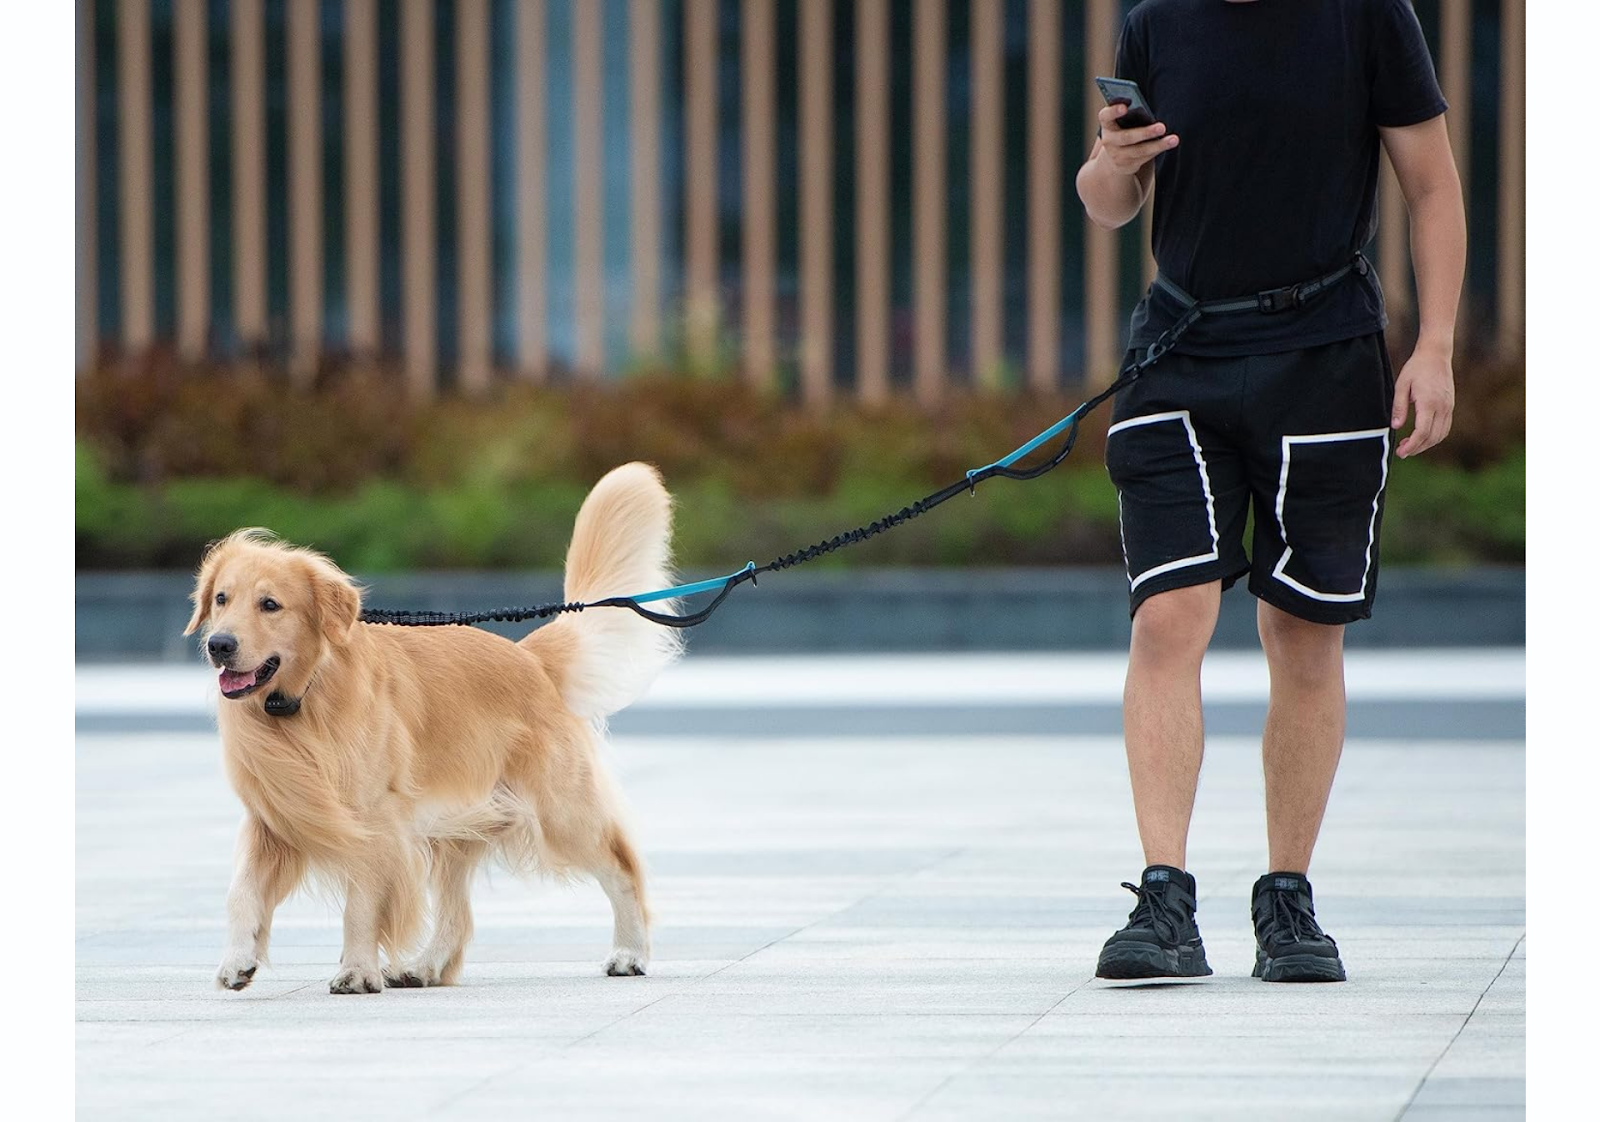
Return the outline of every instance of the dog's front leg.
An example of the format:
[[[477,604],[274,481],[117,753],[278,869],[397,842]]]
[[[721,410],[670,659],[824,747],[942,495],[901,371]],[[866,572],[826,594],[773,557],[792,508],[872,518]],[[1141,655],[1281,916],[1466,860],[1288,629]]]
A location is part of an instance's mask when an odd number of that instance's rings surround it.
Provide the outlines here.
[[[240,829],[236,847],[234,876],[227,896],[228,942],[215,978],[219,987],[237,991],[249,986],[260,962],[265,960],[274,910],[301,880],[305,865],[303,857],[275,835],[254,815],[247,812]]]
[[[385,986],[379,963],[378,944],[383,910],[388,886],[383,880],[358,872],[351,876],[347,889],[343,923],[344,939],[339,971],[330,983],[330,992],[334,994],[380,993]]]

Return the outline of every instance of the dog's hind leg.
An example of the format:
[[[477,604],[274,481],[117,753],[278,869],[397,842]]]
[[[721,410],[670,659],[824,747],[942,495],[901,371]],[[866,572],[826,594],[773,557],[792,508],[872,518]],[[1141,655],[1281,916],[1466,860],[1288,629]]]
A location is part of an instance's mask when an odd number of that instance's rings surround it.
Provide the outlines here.
[[[649,918],[642,867],[631,840],[620,823],[613,823],[606,832],[606,847],[589,871],[595,876],[610,901],[614,915],[613,951],[604,964],[605,973],[611,976],[644,975],[649,961]]]
[[[436,839],[431,843],[432,865],[431,877],[434,911],[433,931],[427,946],[413,959],[399,967],[392,966],[385,973],[385,983],[392,987],[414,987],[455,984],[461,970],[465,948],[474,933],[470,904],[471,878],[489,846],[483,841],[463,839]]]
[[[246,813],[238,835],[234,876],[227,896],[228,942],[216,975],[218,987],[239,991],[249,985],[259,964],[266,956],[274,910],[300,882],[306,868],[303,856],[276,836],[254,814]]]

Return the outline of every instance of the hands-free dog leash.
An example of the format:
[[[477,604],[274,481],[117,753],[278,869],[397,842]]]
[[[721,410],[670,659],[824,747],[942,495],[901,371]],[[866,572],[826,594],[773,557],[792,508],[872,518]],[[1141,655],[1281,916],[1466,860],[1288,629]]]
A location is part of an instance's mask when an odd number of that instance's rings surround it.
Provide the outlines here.
[[[967,472],[964,478],[871,523],[757,566],[753,561],[730,575],[643,593],[588,602],[555,603],[523,608],[503,608],[474,613],[451,613],[370,608],[362,611],[362,622],[408,626],[474,625],[489,622],[519,622],[600,607],[624,607],[655,623],[678,628],[692,627],[712,616],[736,587],[747,581],[755,585],[760,574],[784,570],[870,538],[914,519],[964,491],[974,495],[978,484],[994,477],[1031,481],[1058,466],[1072,451],[1083,416],[1131,384],[1159,361],[1198,320],[1205,316],[1252,312],[1270,314],[1298,307],[1353,272],[1365,276],[1371,266],[1359,251],[1341,267],[1312,280],[1239,298],[1197,301],[1169,279],[1159,274],[1154,283],[1178,301],[1184,310],[1178,320],[1147,347],[1141,357],[1122,368],[1116,380],[1067,415],[1001,459]],[[658,613],[642,606],[646,603],[714,591],[718,594],[698,612],[680,615]],[[1065,432],[1065,440],[1049,459],[1029,468],[1018,469],[1012,465]]]

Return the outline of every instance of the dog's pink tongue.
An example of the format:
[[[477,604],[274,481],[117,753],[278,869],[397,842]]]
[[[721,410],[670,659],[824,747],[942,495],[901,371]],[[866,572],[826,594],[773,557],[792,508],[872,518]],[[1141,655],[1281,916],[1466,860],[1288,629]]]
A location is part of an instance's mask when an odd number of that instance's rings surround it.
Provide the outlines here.
[[[255,678],[255,671],[241,673],[225,669],[219,675],[219,686],[222,692],[231,693],[248,687],[254,684]]]

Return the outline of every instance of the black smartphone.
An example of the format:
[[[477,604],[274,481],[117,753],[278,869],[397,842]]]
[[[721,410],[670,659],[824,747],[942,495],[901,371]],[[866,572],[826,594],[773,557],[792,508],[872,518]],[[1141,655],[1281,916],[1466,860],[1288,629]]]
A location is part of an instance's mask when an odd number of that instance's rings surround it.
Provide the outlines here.
[[[1137,128],[1155,123],[1155,119],[1137,83],[1127,79],[1096,77],[1095,81],[1108,105],[1124,104],[1129,107],[1126,113],[1114,123],[1120,128]]]

